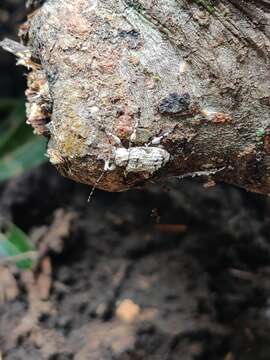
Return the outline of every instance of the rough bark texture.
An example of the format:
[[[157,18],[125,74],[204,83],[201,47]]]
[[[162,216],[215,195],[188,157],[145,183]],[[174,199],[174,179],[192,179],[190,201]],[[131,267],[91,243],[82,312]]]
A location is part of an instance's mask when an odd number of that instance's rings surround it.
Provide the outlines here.
[[[24,59],[25,63],[35,69],[29,74],[28,105],[28,121],[32,123],[38,133],[44,133],[49,137],[48,154],[52,163],[67,177],[111,191],[122,191],[137,185],[171,176],[207,175],[218,181],[226,181],[256,192],[270,194],[270,130],[269,117],[270,95],[270,66],[269,62],[270,42],[270,2],[265,0],[255,1],[223,0],[217,1],[165,0],[47,0],[30,18],[22,33],[25,43],[31,50],[31,64]]]

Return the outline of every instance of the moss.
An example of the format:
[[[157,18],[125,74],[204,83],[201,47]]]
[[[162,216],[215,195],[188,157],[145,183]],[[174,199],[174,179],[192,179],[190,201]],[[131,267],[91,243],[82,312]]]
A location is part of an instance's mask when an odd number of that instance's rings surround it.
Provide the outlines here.
[[[139,3],[135,0],[128,0],[124,1],[127,2],[125,3],[139,13],[143,12],[144,10],[145,12],[145,9],[143,5]]]
[[[162,81],[160,75],[158,73],[154,73],[150,71],[146,68],[143,68],[143,71],[144,75],[152,79],[156,82],[160,82]]]
[[[202,6],[211,14],[214,13],[215,9],[215,6],[212,5],[210,1],[206,0],[194,0],[197,5]]]
[[[86,150],[86,148],[85,143],[81,137],[77,134],[70,130],[71,131],[66,132],[65,134],[64,141],[60,144],[61,152],[66,156],[71,158],[75,156],[77,156],[81,157],[85,156]]]
[[[259,128],[256,132],[256,136],[259,138],[262,138],[265,134],[265,130],[263,128]]]
[[[153,80],[157,82],[160,82],[161,81],[161,77],[157,74],[153,75]]]

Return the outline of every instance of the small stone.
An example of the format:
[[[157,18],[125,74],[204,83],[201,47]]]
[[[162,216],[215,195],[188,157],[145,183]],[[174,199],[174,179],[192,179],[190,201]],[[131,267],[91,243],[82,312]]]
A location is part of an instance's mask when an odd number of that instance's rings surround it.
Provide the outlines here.
[[[116,310],[116,314],[118,318],[124,322],[129,323],[130,323],[136,320],[136,317],[137,319],[139,315],[141,310],[140,307],[131,300],[129,299],[125,299],[119,304]]]

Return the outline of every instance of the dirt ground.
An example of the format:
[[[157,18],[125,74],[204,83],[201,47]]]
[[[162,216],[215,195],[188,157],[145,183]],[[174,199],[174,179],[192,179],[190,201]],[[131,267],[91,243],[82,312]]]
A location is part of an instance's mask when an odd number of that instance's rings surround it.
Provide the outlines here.
[[[87,201],[90,189],[86,186],[75,184],[61,177],[50,166],[46,165],[2,186],[0,201],[2,214],[8,216],[28,233],[39,249],[40,261],[34,272],[19,273],[15,268],[1,268],[0,299],[0,347],[4,359],[11,360],[27,359],[126,360],[149,359],[166,360],[183,359],[214,360],[221,359],[270,360],[269,315],[269,298],[270,284],[269,201],[265,198],[227,186],[204,189],[201,183],[187,180],[122,194],[111,194],[97,191],[89,205]]]
[[[38,250],[40,260],[33,271],[20,272],[13,266],[0,266],[0,353],[4,360],[218,360],[270,360],[270,202],[268,198],[223,185],[205,189],[202,181],[190,180],[172,182],[126,193],[112,194],[96,191],[90,204],[86,202],[91,189],[64,179],[49,165],[44,165],[20,177],[0,185],[0,215],[10,219],[30,235]],[[0,96],[14,96],[21,94],[24,84],[19,70],[14,71],[14,59],[0,52]],[[1,4],[0,21],[1,36],[13,32],[22,17],[21,0],[3,0]]]

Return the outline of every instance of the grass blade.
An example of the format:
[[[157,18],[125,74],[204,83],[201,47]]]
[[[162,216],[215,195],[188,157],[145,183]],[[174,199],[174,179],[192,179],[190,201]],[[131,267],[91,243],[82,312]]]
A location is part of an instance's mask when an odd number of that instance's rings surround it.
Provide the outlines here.
[[[30,241],[28,237],[23,231],[13,224],[9,224],[8,229],[4,232],[0,233],[0,258],[2,257],[11,261],[15,262],[18,268],[24,269],[28,269],[32,267],[34,263],[33,259],[33,255],[35,254],[34,248]]]
[[[15,176],[17,176],[34,167],[46,161],[45,153],[46,151],[46,140],[42,138],[34,137],[24,144],[20,146],[13,151],[4,155],[5,156],[0,157],[0,181],[4,181]]]
[[[46,161],[48,159],[44,156],[46,149],[46,141],[44,138],[34,137],[32,132],[32,128],[25,124],[25,108],[23,100],[0,99],[0,181],[4,181],[21,174],[26,171]],[[5,109],[9,109],[9,113],[5,113]]]

